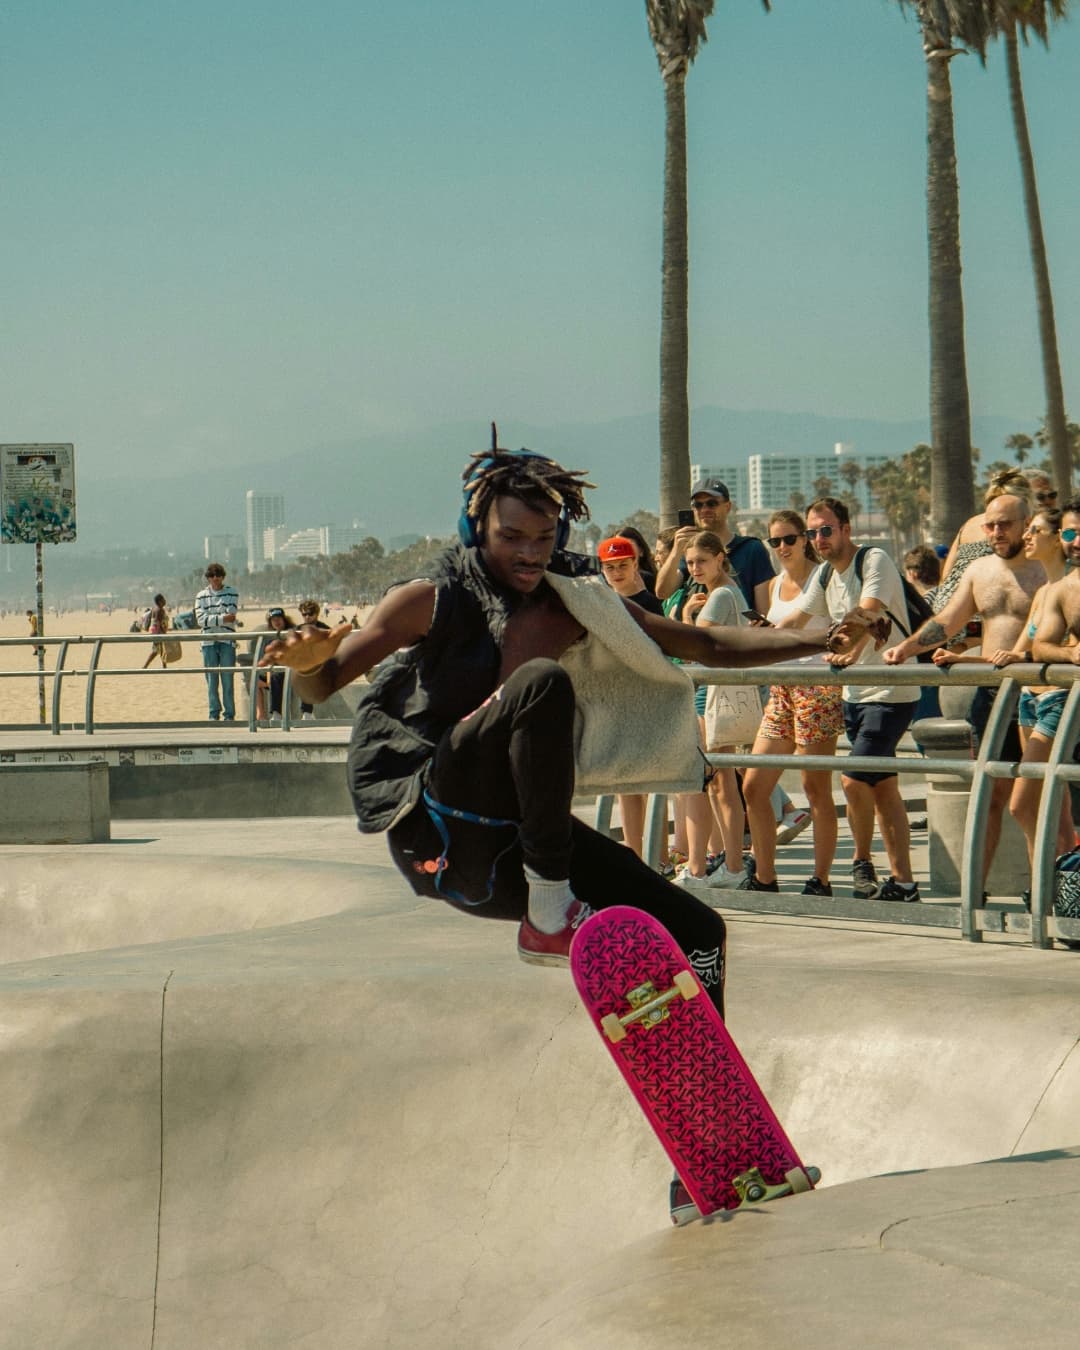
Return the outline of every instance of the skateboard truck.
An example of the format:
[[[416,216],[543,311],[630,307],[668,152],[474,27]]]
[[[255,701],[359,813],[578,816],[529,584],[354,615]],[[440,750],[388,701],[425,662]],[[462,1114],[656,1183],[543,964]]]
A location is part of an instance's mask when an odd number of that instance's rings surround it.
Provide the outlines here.
[[[697,997],[701,992],[701,986],[691,971],[683,970],[676,973],[673,984],[669,989],[659,992],[650,980],[628,991],[626,997],[633,1011],[622,1016],[614,1013],[605,1016],[601,1019],[600,1028],[611,1043],[618,1043],[624,1039],[630,1026],[640,1023],[648,1031],[669,1017],[668,1006],[673,1000],[681,997],[687,1000]]]
[[[822,1179],[820,1169],[811,1166],[806,1168],[795,1168],[785,1173],[785,1182],[775,1185],[768,1185],[757,1168],[751,1168],[733,1178],[732,1185],[740,1198],[740,1207],[762,1203],[796,1193],[807,1192]]]

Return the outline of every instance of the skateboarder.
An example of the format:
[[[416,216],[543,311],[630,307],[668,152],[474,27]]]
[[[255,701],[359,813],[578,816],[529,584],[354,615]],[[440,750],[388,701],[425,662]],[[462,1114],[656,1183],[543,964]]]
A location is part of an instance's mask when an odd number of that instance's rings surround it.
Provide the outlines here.
[[[293,667],[302,699],[316,702],[370,671],[370,685],[361,697],[349,752],[350,784],[362,832],[387,831],[392,858],[416,892],[483,915],[517,920],[519,955],[531,963],[566,965],[573,932],[593,908],[630,902],[658,918],[686,951],[721,1012],[725,929],[720,916],[570,813],[573,793],[606,783],[629,789],[701,790],[707,766],[698,748],[691,682],[664,657],[739,668],[828,650],[843,654],[875,627],[873,617],[855,610],[826,634],[690,627],[645,612],[581,572],[581,560],[565,550],[571,522],[588,517],[584,476],[540,455],[494,449],[473,456],[465,473],[460,540],[436,560],[425,575],[390,589],[359,632],[344,623],[327,633],[306,626],[270,644],[262,661]]]

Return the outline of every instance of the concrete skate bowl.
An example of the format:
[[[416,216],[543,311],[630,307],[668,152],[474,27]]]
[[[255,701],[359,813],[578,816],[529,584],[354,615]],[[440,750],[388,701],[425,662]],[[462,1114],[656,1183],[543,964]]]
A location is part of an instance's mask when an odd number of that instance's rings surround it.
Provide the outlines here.
[[[874,1285],[861,1266],[891,1249],[881,1232],[906,1233],[901,1281],[908,1301],[932,1309],[935,1288],[957,1316],[973,1317],[977,1299],[941,1285],[943,1226],[975,1208],[1016,1217],[1037,1193],[1048,1206],[1079,1186],[1080,1158],[965,1168],[979,1160],[1066,1148],[1080,1137],[1077,970],[1072,954],[784,921],[731,919],[730,1024],[803,1155],[823,1167],[828,1188],[720,1222],[672,1231],[664,1206],[670,1169],[580,1009],[566,973],[523,967],[513,956],[514,929],[413,900],[387,869],[370,868],[360,905],[344,892],[327,915],[260,929],[11,962],[0,968],[0,1214],[0,1346],[192,1350],[654,1345],[699,1308],[726,1323],[715,1344],[771,1344],[791,1333],[768,1323],[783,1302],[785,1270],[803,1272],[797,1326],[811,1327],[810,1306],[851,1311]],[[981,1338],[948,1343],[994,1344],[997,1330],[1019,1339],[1004,1298]],[[1059,1249],[1078,1237],[1075,1196],[1054,1218]],[[848,1340],[831,1312],[823,1344],[873,1344],[865,1326]],[[1062,1266],[1024,1229],[1020,1243],[1045,1272]],[[867,1182],[855,1179],[925,1168],[957,1169]],[[1011,1301],[1032,1318],[1032,1283]],[[999,1249],[993,1234],[978,1245],[984,1263]],[[922,1345],[938,1342],[906,1314]],[[717,1305],[719,1283],[740,1300]]]

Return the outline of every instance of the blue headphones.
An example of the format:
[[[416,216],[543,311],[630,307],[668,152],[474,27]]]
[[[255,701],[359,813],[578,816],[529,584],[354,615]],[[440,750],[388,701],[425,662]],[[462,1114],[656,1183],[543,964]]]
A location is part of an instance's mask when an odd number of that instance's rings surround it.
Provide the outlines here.
[[[479,522],[468,515],[468,506],[472,490],[479,477],[496,463],[496,451],[502,456],[512,455],[518,457],[542,460],[552,462],[549,457],[523,448],[516,451],[498,450],[496,425],[492,422],[492,454],[475,463],[464,481],[462,506],[458,521],[458,534],[461,541],[466,547],[478,547],[482,543]],[[560,551],[565,549],[569,540],[571,523],[565,505],[561,508],[556,528],[555,550]]]

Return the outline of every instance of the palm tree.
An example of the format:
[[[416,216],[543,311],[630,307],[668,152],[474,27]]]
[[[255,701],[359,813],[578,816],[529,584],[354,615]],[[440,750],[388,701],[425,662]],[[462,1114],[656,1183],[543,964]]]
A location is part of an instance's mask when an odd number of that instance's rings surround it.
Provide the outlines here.
[[[968,517],[972,495],[970,410],[966,366],[959,224],[959,202],[950,70],[950,61],[968,47],[983,56],[991,31],[995,0],[900,0],[900,4],[914,9],[920,27],[927,70],[927,218],[929,275],[928,296],[930,355],[930,412],[931,434],[932,537],[944,540],[953,537]]]
[[[1005,449],[1012,452],[1015,464],[1021,466],[1025,463],[1035,443],[1032,437],[1024,433],[1013,433],[1006,437],[1004,443]]]
[[[660,68],[665,100],[665,153],[663,219],[659,423],[660,457],[660,525],[667,528],[677,523],[677,510],[687,504],[690,480],[688,369],[688,249],[685,81],[701,43],[707,40],[705,22],[713,14],[714,0],[645,0],[647,23]],[[763,0],[766,11],[770,0]]]
[[[1021,78],[1019,37],[1033,33],[1048,45],[1048,23],[1066,17],[1068,0],[998,0],[995,25],[1005,42],[1010,106],[1020,163],[1025,213],[1034,276],[1046,403],[1046,425],[1051,452],[1053,479],[1064,500],[1071,495],[1072,465],[1048,263],[1042,226],[1035,169]]]
[[[850,513],[854,519],[857,515],[861,507],[855,490],[864,475],[864,470],[858,462],[853,460],[847,460],[839,468],[839,474],[847,486],[848,491],[847,498]]]

